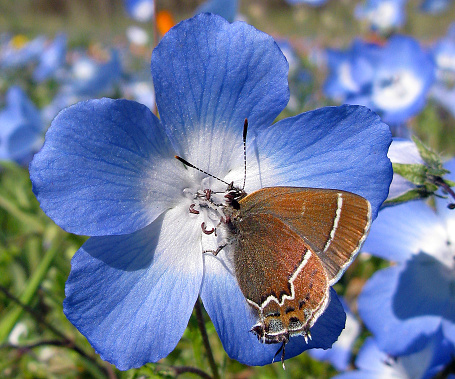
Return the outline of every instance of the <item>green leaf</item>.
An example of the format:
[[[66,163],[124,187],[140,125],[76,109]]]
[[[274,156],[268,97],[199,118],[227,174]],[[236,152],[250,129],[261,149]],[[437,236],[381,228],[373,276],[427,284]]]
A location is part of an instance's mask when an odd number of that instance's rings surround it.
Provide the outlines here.
[[[426,182],[425,185],[425,190],[427,194],[427,196],[429,196],[433,194],[437,191],[439,187],[435,184],[430,182]]]
[[[428,147],[421,141],[415,136],[413,136],[412,139],[416,145],[418,150],[421,157],[428,166],[432,168],[436,168],[441,169],[442,167],[442,162],[440,156],[435,152]]]
[[[393,172],[401,176],[412,183],[418,185],[423,185],[427,179],[427,169],[425,165],[419,164],[410,164],[392,163],[393,168]]]
[[[395,198],[386,200],[384,203],[385,206],[392,205],[397,205],[406,202],[425,198],[431,195],[432,193],[433,192],[429,192],[424,188],[417,188],[409,191]]]

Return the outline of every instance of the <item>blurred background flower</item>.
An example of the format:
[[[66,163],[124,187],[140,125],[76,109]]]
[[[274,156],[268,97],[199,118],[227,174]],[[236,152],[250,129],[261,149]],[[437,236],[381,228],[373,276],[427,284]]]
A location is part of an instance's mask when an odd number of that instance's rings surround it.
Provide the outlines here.
[[[362,379],[399,378],[406,379],[410,378],[421,379],[428,379],[432,378],[439,373],[450,362],[454,352],[453,345],[436,337],[420,350],[412,354],[396,357],[387,354],[380,350],[374,338],[371,337],[365,340],[364,344],[361,348],[355,362],[357,370],[338,375],[334,378],[339,379]]]
[[[417,351],[439,332],[451,344],[455,344],[455,295],[453,288],[455,281],[455,213],[447,210],[449,200],[440,197],[436,203],[436,212],[427,204],[422,201],[414,201],[383,209],[372,227],[363,250],[377,256],[395,262],[395,265],[376,272],[366,284],[359,298],[359,314],[367,326],[373,333],[380,349],[393,356],[410,354]],[[455,167],[455,159],[446,163],[446,167],[452,171]]]
[[[397,35],[390,38],[386,45],[370,54],[366,70],[372,73],[370,81],[365,80],[361,90],[350,94],[347,103],[364,105],[376,111],[386,123],[392,126],[399,126],[424,109],[429,91],[434,82],[435,68],[429,56],[414,38]],[[354,68],[361,70],[362,66]]]
[[[55,39],[49,43],[39,57],[39,62],[33,73],[33,77],[36,82],[41,82],[50,78],[57,75],[58,71],[62,68],[66,61],[67,38],[65,34],[60,34],[55,37]]]
[[[0,111],[0,160],[11,160],[24,165],[30,161],[34,153],[38,151],[42,144],[44,129],[39,110],[35,106],[20,87],[12,86],[6,94],[6,104],[4,109]]]
[[[256,368],[244,366],[227,357],[205,310],[207,332],[219,370],[224,377],[301,377],[303,372],[318,378],[332,377],[346,370],[354,377],[383,377],[390,374],[405,377],[427,377],[453,374],[453,290],[453,213],[448,207],[455,202],[448,186],[455,184],[438,163],[443,161],[448,171],[455,171],[451,160],[455,153],[455,1],[449,0],[113,0],[14,0],[0,3],[0,219],[0,378],[61,377],[125,378],[181,375],[180,367],[190,367],[207,373],[210,364],[198,328],[197,317],[192,316],[179,344],[163,362],[122,373],[99,358],[87,342],[63,316],[64,283],[70,271],[70,260],[87,238],[63,232],[42,213],[32,193],[27,164],[35,152],[41,148],[45,133],[52,120],[65,108],[80,101],[105,97],[130,99],[146,105],[158,118],[154,86],[150,78],[150,63],[153,48],[173,26],[199,12],[216,12],[231,22],[242,20],[273,36],[289,63],[289,102],[278,120],[327,105],[362,104],[372,109],[390,126],[395,138],[387,154],[396,167],[388,200],[396,200],[380,210],[362,254],[334,287],[349,305],[347,327],[333,349],[302,354],[287,361],[284,375],[279,364]],[[407,195],[417,200],[394,206]],[[373,160],[374,152],[364,152]]]
[[[374,31],[376,30],[382,33],[387,33],[394,29],[397,29],[403,26],[406,18],[406,11],[405,11],[407,0],[366,0],[365,2],[356,6],[355,11],[355,15],[358,19],[366,21]]]
[[[142,22],[146,22],[151,21],[152,17],[154,16],[155,8],[154,0],[124,0],[126,9],[130,17],[137,21]]]

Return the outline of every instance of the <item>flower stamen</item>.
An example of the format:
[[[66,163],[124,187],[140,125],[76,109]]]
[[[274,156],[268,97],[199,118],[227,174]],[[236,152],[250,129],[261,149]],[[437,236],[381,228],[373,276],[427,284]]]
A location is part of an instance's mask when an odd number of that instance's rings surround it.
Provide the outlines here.
[[[194,203],[192,204],[191,204],[189,208],[189,212],[193,214],[199,214],[200,212],[198,210],[194,209],[195,205]]]
[[[209,235],[215,232],[215,237],[216,235],[216,230],[217,229],[213,228],[209,230],[206,229],[206,223],[204,222],[202,222],[201,226],[203,233],[206,233],[204,234]]]

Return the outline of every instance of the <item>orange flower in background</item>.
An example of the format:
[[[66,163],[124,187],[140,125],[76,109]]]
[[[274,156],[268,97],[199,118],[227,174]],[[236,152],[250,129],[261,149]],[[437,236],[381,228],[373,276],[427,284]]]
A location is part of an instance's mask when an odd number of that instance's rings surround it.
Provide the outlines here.
[[[167,10],[162,10],[157,13],[156,18],[157,29],[162,36],[168,32],[176,23],[171,13]]]

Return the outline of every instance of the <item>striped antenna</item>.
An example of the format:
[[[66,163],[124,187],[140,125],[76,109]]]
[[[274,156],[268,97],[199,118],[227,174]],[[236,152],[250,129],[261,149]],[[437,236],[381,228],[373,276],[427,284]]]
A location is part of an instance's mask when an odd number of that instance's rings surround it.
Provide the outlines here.
[[[223,180],[193,165],[184,159],[179,156],[175,155],[175,158],[181,162],[185,165],[189,167],[193,168],[207,175],[224,183],[229,186],[230,184]]]
[[[246,182],[246,172],[247,168],[246,157],[246,140],[248,125],[248,120],[249,119],[245,118],[243,132],[243,139],[244,157],[244,179],[242,188],[242,192],[244,190]]]
[[[248,122],[247,118],[245,118],[243,130],[243,139],[244,161],[244,178],[243,182],[242,191],[244,190],[246,181],[246,172],[247,168],[246,159],[246,139],[248,126]],[[195,169],[201,172],[230,186],[233,183],[229,183],[203,170],[195,166],[179,156],[175,155],[175,158],[187,166]]]

